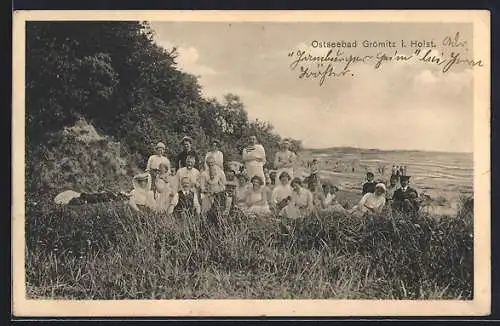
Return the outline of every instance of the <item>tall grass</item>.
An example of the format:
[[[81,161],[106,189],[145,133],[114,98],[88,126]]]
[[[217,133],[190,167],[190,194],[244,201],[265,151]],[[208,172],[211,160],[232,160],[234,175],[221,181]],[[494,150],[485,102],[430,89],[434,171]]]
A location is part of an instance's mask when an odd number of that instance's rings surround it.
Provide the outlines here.
[[[32,298],[77,299],[184,299],[194,298],[297,299],[301,298],[380,299],[471,299],[473,290],[473,213],[469,206],[463,205],[457,216],[438,219],[422,215],[416,222],[401,216],[387,217],[371,217],[361,220],[345,217],[316,214],[300,221],[237,215],[220,220],[217,226],[195,218],[181,220],[152,213],[136,214],[119,204],[97,205],[51,209],[47,208],[29,212],[26,221],[26,264],[28,296]]]

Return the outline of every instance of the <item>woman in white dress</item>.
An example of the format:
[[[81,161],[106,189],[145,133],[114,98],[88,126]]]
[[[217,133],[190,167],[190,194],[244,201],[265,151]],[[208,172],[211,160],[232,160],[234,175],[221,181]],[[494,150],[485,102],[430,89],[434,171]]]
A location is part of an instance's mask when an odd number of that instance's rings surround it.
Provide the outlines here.
[[[288,140],[284,140],[281,145],[279,151],[275,153],[274,166],[277,171],[278,177],[281,173],[286,171],[290,177],[290,181],[294,176],[294,167],[297,157],[294,152],[290,151],[290,144]]]
[[[386,186],[382,183],[376,184],[374,193],[369,192],[364,195],[356,206],[354,206],[348,213],[355,217],[360,218],[366,215],[373,214],[378,214],[382,213],[386,202],[385,194],[386,190]]]
[[[171,177],[166,168],[161,165],[160,168],[161,172],[156,179],[156,187],[157,191],[156,196],[156,207],[157,211],[168,214],[172,214],[173,212],[174,205],[172,205],[173,199],[177,189],[173,187],[170,182]]]
[[[290,184],[293,190],[292,192],[290,204],[285,207],[284,211],[284,215],[290,218],[295,218],[304,217],[308,215],[313,211],[314,207],[313,200],[313,196],[311,192],[307,189],[302,187],[302,181],[298,178],[294,178]]]
[[[258,176],[253,176],[251,179],[251,185],[250,189],[248,189],[246,197],[247,210],[248,212],[260,215],[267,214],[271,213],[268,202],[269,195],[266,187],[264,187],[264,181]]]
[[[249,137],[249,145],[243,150],[242,155],[242,161],[244,162],[247,175],[251,180],[255,176],[259,176],[263,180],[265,180],[265,177],[263,169],[264,165],[266,162],[266,155],[264,147],[260,144],[257,143],[257,137],[253,135]]]
[[[283,205],[284,201],[289,197],[291,198],[292,193],[292,189],[289,183],[291,178],[287,171],[283,171],[279,176],[279,182],[273,190],[272,193],[271,200],[272,206],[277,208],[279,212],[284,207]]]
[[[206,154],[204,163],[204,167],[205,171],[208,171],[207,159],[212,156],[215,161],[215,163],[220,169],[224,169],[224,165],[223,167],[224,161],[223,154],[220,150],[220,142],[216,139],[215,138],[212,142],[210,151]]]

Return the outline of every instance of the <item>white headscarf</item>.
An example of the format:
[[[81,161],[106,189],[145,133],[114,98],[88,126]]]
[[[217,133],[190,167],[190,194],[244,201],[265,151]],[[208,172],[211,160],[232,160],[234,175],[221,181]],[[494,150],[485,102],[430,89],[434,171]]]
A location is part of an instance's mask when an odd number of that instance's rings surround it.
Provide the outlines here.
[[[386,192],[386,188],[385,184],[381,183],[377,183],[375,187],[376,188],[381,188],[384,190],[384,194]]]

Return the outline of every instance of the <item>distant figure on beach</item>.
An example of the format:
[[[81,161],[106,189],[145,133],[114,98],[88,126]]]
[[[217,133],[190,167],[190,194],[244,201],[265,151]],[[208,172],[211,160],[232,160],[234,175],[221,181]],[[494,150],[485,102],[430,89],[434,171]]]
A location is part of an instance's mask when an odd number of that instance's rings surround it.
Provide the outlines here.
[[[403,175],[406,176],[407,174],[407,167],[405,164],[403,167]]]
[[[396,166],[394,165],[392,165],[391,176],[395,176],[396,174]]]
[[[399,172],[400,176],[406,175],[404,173],[404,168],[402,164],[399,168]]]
[[[224,161],[223,154],[220,150],[220,141],[216,139],[212,139],[210,151],[206,154],[204,162],[204,170],[208,170],[207,160],[209,156],[210,156],[214,157],[215,163],[220,169],[224,169]]]
[[[188,156],[190,156],[194,158],[195,159],[194,166],[196,169],[199,169],[198,155],[195,150],[194,151],[192,147],[193,139],[188,136],[184,136],[181,141],[183,149],[182,150],[177,156],[176,159],[176,169],[178,170],[184,167],[186,167],[186,161]]]
[[[310,174],[317,174],[319,171],[319,161],[317,159],[313,159],[310,165]]]
[[[264,183],[265,177],[263,169],[264,165],[266,162],[266,155],[264,147],[260,144],[258,144],[257,137],[253,135],[249,137],[249,143],[247,147],[243,149],[242,156],[242,161],[244,162],[247,175],[251,180],[254,176],[258,176]]]
[[[396,166],[396,173],[395,174],[398,178],[398,180],[401,174],[400,171],[400,167],[398,166]]]
[[[393,197],[393,204],[392,206],[394,210],[405,214],[415,215],[419,211],[418,195],[417,191],[409,186],[409,182],[410,176],[401,176],[400,181],[401,187],[394,192]]]
[[[385,195],[386,189],[385,185],[383,183],[379,183],[375,185],[375,189],[373,193],[366,193],[361,199],[358,204],[348,211],[348,213],[355,217],[360,218],[368,214],[379,214],[383,211],[386,201]]]
[[[133,210],[138,212],[143,210],[154,209],[156,208],[156,203],[153,191],[149,189],[148,185],[148,181],[149,177],[148,173],[141,173],[133,177],[133,185],[134,189],[130,193],[129,205]]]
[[[187,218],[197,216],[199,216],[201,212],[201,208],[196,191],[193,188],[190,178],[186,176],[181,178],[180,183],[180,189],[174,196],[172,203],[174,207],[173,211],[174,215],[180,218]]]
[[[367,193],[374,193],[376,184],[374,180],[374,174],[370,171],[366,173],[366,179],[367,181],[363,184],[362,189],[362,195],[364,195]]]
[[[289,174],[291,178],[293,178],[294,172],[294,165],[297,158],[296,154],[290,150],[290,141],[286,139],[281,142],[280,150],[276,152],[274,162],[274,168],[277,169],[277,175],[279,175],[285,171]]]

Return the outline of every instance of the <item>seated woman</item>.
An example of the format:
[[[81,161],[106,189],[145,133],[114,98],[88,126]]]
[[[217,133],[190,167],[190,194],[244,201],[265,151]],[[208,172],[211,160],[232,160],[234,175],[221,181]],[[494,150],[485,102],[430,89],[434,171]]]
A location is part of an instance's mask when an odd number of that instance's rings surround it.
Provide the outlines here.
[[[172,214],[174,206],[172,204],[173,198],[175,194],[175,188],[171,185],[170,181],[171,177],[167,166],[161,163],[160,168],[160,172],[158,176],[155,181],[155,189],[157,190],[156,197],[156,207],[157,211],[169,214]]]
[[[317,183],[313,181],[312,181],[307,184],[307,188],[311,193],[313,197],[313,207],[318,210],[322,209],[323,204],[322,203],[324,199],[324,197],[323,193],[321,189]]]
[[[238,182],[238,186],[235,190],[234,200],[234,206],[240,209],[244,209],[247,207],[246,198],[249,187],[248,182],[247,184],[248,179],[246,175],[246,174],[241,173],[237,175]]]
[[[283,171],[279,176],[279,184],[275,186],[276,187],[272,190],[271,199],[271,204],[278,214],[286,206],[285,201],[286,203],[287,198],[291,198],[292,190],[289,184],[290,180],[290,176],[287,171]]]
[[[254,175],[251,180],[251,186],[247,193],[246,198],[247,212],[254,213],[259,215],[271,213],[268,202],[269,193],[266,187],[264,187],[264,182],[260,176]]]
[[[322,207],[321,211],[324,212],[347,214],[347,212],[343,206],[339,204],[336,198],[336,192],[338,192],[338,187],[334,185],[327,184],[323,184],[322,187],[322,195],[323,193],[321,207]]]
[[[130,193],[130,198],[128,204],[133,210],[137,212],[150,209],[156,209],[156,204],[153,191],[149,189],[148,185],[149,173],[143,173],[133,176],[133,185],[134,189]]]
[[[290,204],[285,207],[283,212],[286,217],[291,218],[295,218],[304,217],[308,215],[312,212],[314,207],[313,200],[313,195],[309,190],[302,187],[302,181],[298,178],[294,178],[290,183],[293,191],[291,197]]]
[[[378,183],[375,187],[375,191],[372,193],[369,192],[364,195],[356,206],[353,207],[349,212],[352,216],[360,218],[366,215],[371,214],[379,214],[383,211],[386,201],[385,195],[386,189],[385,185],[382,183]]]

